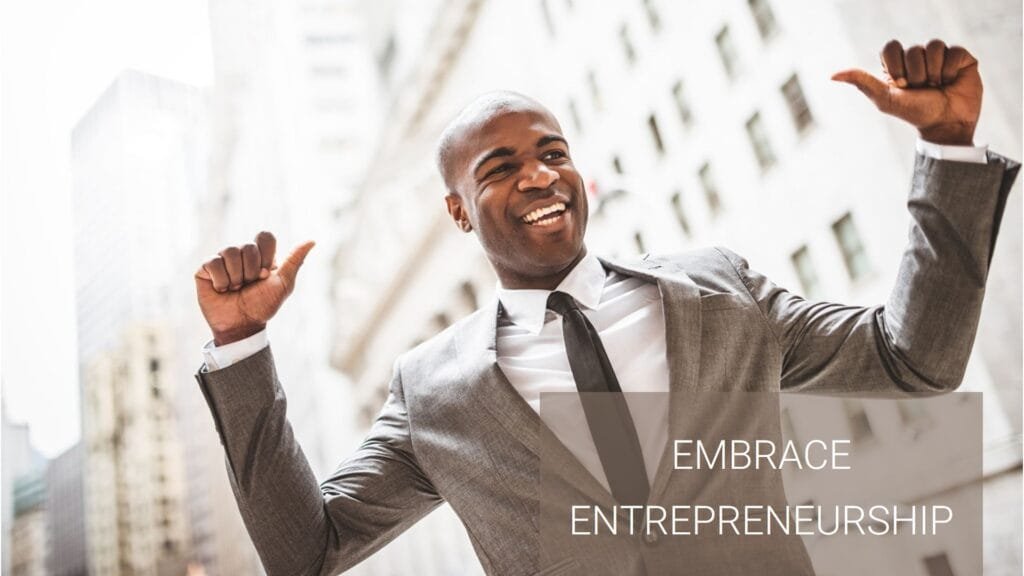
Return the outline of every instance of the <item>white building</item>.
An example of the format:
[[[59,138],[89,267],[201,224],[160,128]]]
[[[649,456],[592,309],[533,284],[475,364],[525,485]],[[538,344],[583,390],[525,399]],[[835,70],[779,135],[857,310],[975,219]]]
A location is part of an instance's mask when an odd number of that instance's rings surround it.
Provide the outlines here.
[[[885,300],[894,278],[909,224],[905,201],[913,158],[913,129],[879,113],[856,89],[829,81],[832,72],[855,66],[878,72],[877,53],[889,37],[904,38],[907,45],[940,36],[969,47],[981,62],[989,87],[977,139],[1010,156],[1020,158],[1020,59],[1004,56],[1020,50],[1020,5],[989,1],[977,10],[949,2],[878,3],[830,2],[809,4],[783,0],[682,3],[653,0],[613,3],[549,0],[526,3],[441,0],[403,3],[377,18],[375,49],[381,60],[387,120],[381,130],[380,145],[355,202],[354,235],[338,247],[333,362],[355,381],[363,424],[368,424],[382,404],[394,358],[491,296],[495,278],[474,239],[459,233],[443,207],[444,187],[433,165],[434,145],[442,127],[466,102],[487,89],[517,89],[546,103],[562,121],[578,170],[590,181],[592,213],[587,245],[596,253],[616,256],[726,244],[779,284],[812,297],[867,305]],[[1001,486],[998,498],[1006,510],[1020,510],[1019,480],[1020,280],[1020,200],[1012,196],[1001,231],[978,348],[964,390],[1002,391],[986,402],[986,475]],[[986,535],[1002,542],[1019,541],[1019,515],[986,515]],[[1020,559],[991,548],[986,564],[1019,570]]]
[[[13,521],[9,537],[10,541],[9,549],[10,559],[9,575],[14,576],[43,576],[47,574],[46,565],[47,538],[46,531],[46,496],[45,474],[43,470],[38,470],[17,478],[14,485],[13,500]]]
[[[183,573],[190,547],[186,510],[185,469],[178,426],[177,382],[188,381],[189,372],[178,369],[181,356],[177,335],[194,309],[189,280],[198,225],[194,213],[206,186],[205,105],[198,89],[140,72],[123,71],[76,126],[72,135],[79,358],[82,393],[86,527],[90,572],[96,574],[148,574]]]
[[[161,576],[184,573],[189,554],[189,531],[187,511],[184,456],[178,430],[174,398],[179,383],[167,368],[174,346],[175,332],[154,324],[124,325],[120,347],[96,355],[85,365],[83,395],[86,523],[90,574]]]
[[[2,506],[2,532],[0,536],[2,543],[2,575],[9,576],[11,567],[11,543],[15,512],[15,492],[16,480],[24,476],[36,473],[45,466],[45,460],[34,448],[30,441],[28,425],[11,422],[8,418],[6,406],[0,404],[0,423],[2,427],[0,438],[2,445],[3,465],[0,469],[2,480],[0,499]]]
[[[78,442],[49,462],[46,473],[47,527],[47,544],[46,561],[47,573],[53,576],[87,576],[88,570],[84,501],[84,448],[82,443]]]

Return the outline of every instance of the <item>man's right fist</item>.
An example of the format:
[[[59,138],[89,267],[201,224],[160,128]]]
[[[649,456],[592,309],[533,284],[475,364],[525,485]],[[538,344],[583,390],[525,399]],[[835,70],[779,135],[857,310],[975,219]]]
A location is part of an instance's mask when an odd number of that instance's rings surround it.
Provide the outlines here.
[[[309,240],[296,248],[278,268],[274,261],[277,239],[269,232],[258,233],[254,243],[226,248],[202,265],[194,275],[200,309],[213,333],[215,345],[219,346],[243,339],[263,330],[294,288],[297,273],[305,258],[315,243]]]

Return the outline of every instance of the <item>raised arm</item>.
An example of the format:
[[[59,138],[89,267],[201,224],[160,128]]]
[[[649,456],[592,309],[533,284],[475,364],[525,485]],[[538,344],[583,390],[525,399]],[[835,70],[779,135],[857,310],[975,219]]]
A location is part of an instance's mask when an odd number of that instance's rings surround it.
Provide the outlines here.
[[[400,369],[396,366],[388,400],[360,448],[319,485],[294,435],[286,416],[286,402],[269,346],[220,370],[202,369],[196,376],[211,411],[226,454],[227,471],[239,510],[268,575],[334,575],[355,565],[401,533],[442,501],[417,463],[410,439]],[[296,274],[313,243],[303,244],[288,257],[279,269],[273,265],[273,236],[262,232],[256,243],[223,251],[195,273],[200,306],[219,346],[235,342],[262,330],[294,287]]]
[[[867,308],[808,301],[775,285],[734,254],[723,251],[758,304],[782,351],[782,389],[819,393],[891,396],[939,393],[955,389],[963,378],[977,329],[993,249],[1006,199],[1020,166],[996,154],[988,153],[985,163],[955,162],[917,155],[908,203],[912,223],[894,287],[885,305]],[[942,145],[971,145],[981,103],[982,87],[975,59],[966,50],[934,40],[925,47],[916,46],[906,50],[895,40],[886,45],[881,56],[889,77],[886,83],[858,69],[837,73],[833,78],[856,85],[881,111],[899,117],[916,127],[923,140]]]

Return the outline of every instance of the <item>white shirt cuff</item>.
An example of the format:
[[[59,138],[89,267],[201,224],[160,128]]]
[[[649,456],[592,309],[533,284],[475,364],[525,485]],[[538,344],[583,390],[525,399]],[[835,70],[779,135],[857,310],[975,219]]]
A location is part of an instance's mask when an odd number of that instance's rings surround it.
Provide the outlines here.
[[[212,371],[222,369],[247,358],[259,352],[269,345],[266,329],[244,339],[221,346],[215,346],[211,339],[202,349],[207,370]]]
[[[985,164],[987,163],[987,145],[975,146],[965,146],[943,145],[937,144],[918,138],[916,145],[917,152],[935,159]]]

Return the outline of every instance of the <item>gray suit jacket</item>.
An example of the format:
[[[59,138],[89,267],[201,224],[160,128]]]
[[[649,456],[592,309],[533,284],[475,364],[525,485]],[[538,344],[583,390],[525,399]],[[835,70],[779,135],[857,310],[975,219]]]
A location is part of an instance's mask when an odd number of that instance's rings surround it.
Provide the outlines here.
[[[461,518],[486,573],[506,575],[603,574],[813,574],[809,559],[799,537],[731,538],[569,536],[567,504],[615,504],[608,492],[569,454],[510,385],[496,364],[496,327],[501,309],[495,301],[402,356],[395,364],[388,399],[362,446],[321,483],[313,476],[286,418],[286,402],[269,348],[225,369],[197,375],[226,451],[227,468],[241,514],[269,575],[334,575],[362,561],[445,500]],[[627,262],[603,261],[605,267],[657,283],[663,297],[670,382],[670,438],[694,438],[718,432],[773,439],[780,436],[778,414],[735,401],[722,401],[723,392],[774,394],[782,391],[879,396],[929,395],[954,390],[961,381],[973,343],[998,224],[1019,165],[992,153],[986,166],[917,157],[909,201],[912,225],[895,286],[885,306],[859,307],[810,302],[771,283],[728,249],[712,249]],[[653,482],[650,502],[662,505],[723,501],[733,489],[718,482],[680,481],[665,457]],[[751,500],[786,505],[779,472],[763,470],[744,484]]]

